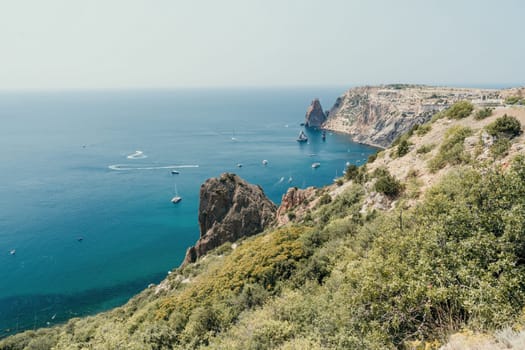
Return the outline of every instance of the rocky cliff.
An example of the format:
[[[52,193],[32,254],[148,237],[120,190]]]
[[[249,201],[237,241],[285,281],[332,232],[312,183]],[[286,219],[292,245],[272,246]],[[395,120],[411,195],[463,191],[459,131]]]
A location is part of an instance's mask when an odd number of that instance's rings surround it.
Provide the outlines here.
[[[305,117],[305,126],[317,128],[321,126],[326,120],[326,116],[318,99],[314,99],[311,103],[307,110]]]
[[[467,100],[478,106],[500,106],[504,104],[505,90],[453,88],[395,84],[391,85],[357,87],[350,89],[337,99],[329,113],[329,117],[322,127],[326,129],[350,134],[354,141],[384,148],[390,146],[395,139],[409,130],[416,124],[421,124],[426,122],[436,113],[448,107],[459,100]]]
[[[316,189],[313,187],[309,187],[305,189],[298,189],[296,186],[288,189],[286,193],[282,197],[281,204],[277,210],[276,219],[278,225],[283,225],[295,220],[299,220],[303,219],[308,210],[313,208],[317,202],[317,198]]]
[[[195,246],[188,248],[183,265],[193,262],[199,257],[226,242],[234,242],[243,237],[253,235],[262,231],[274,220],[277,206],[266,197],[261,187],[249,184],[235,174],[225,173],[218,178],[210,178],[200,187],[200,201],[198,218],[200,229],[200,237]]]

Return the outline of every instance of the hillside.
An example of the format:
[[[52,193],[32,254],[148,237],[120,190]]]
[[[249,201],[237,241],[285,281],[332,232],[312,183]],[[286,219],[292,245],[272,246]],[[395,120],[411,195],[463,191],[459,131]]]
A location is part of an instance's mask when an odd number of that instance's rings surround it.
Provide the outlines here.
[[[405,133],[416,124],[422,124],[428,121],[434,114],[443,110],[460,100],[467,100],[477,107],[502,107],[509,104],[521,103],[525,95],[525,89],[514,88],[501,90],[491,89],[463,88],[437,87],[420,85],[394,84],[392,85],[370,86],[351,88],[338,98],[328,114],[328,120],[321,126],[326,129],[350,134],[356,142],[383,147],[388,147],[399,136]]]
[[[523,348],[525,334],[518,331],[525,325],[525,208],[525,137],[522,131],[525,124],[525,106],[500,106],[493,110],[460,102],[436,114],[424,124],[413,127],[361,167],[349,166],[343,179],[322,189],[290,190],[278,211],[275,224],[260,234],[224,244],[194,262],[173,270],[159,285],[152,285],[123,306],[96,316],[72,319],[64,325],[22,333],[0,341],[0,349],[394,349],[470,349],[474,345],[484,349]]]

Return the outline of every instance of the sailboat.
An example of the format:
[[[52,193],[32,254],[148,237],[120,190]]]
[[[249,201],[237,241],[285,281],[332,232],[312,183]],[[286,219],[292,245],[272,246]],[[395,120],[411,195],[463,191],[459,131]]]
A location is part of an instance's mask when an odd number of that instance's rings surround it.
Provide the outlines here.
[[[297,139],[297,142],[307,142],[308,140],[308,138],[304,132],[304,131],[301,130],[301,131]]]
[[[181,198],[178,193],[177,187],[175,184],[175,195],[171,200],[171,202],[175,204],[180,202],[182,200],[182,196]]]

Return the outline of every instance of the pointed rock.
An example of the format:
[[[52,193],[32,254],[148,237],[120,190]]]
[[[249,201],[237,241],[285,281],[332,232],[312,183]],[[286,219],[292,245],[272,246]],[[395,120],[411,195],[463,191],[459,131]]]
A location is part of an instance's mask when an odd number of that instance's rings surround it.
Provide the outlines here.
[[[243,237],[260,233],[274,221],[277,208],[275,204],[268,199],[260,186],[250,184],[236,175],[229,173],[224,173],[218,178],[207,179],[200,189],[199,221],[200,231],[200,237],[195,246],[188,248],[183,265],[194,262],[209,251],[227,242],[234,242]]]
[[[305,126],[310,127],[319,128],[326,120],[326,115],[321,106],[319,99],[315,98],[312,102],[308,108],[305,117]]]

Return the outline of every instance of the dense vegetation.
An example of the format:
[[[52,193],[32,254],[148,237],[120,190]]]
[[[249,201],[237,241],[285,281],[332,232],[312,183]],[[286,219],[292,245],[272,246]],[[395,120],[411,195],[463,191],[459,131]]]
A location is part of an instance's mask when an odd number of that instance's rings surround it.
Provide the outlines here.
[[[445,342],[449,334],[458,330],[490,331],[511,325],[523,324],[525,301],[525,158],[517,156],[506,169],[472,160],[463,147],[465,138],[474,132],[469,128],[453,125],[446,133],[443,141],[428,164],[430,169],[438,170],[448,165],[455,166],[413,206],[405,205],[417,190],[417,171],[411,171],[403,183],[382,166],[370,171],[364,166],[349,165],[346,170],[343,192],[333,198],[324,190],[319,190],[319,201],[303,216],[289,211],[288,216],[293,223],[238,242],[236,248],[226,243],[195,263],[176,270],[158,287],[149,288],[121,307],[93,317],[72,319],[63,326],[26,332],[0,341],[0,349],[319,349],[389,349],[404,348],[418,341],[429,349]],[[510,143],[512,137],[521,133],[512,117],[505,116],[488,125],[487,132]],[[395,201],[392,211],[362,210],[369,190],[383,193],[390,202]],[[416,152],[422,154],[430,152],[436,144],[419,145]]]

